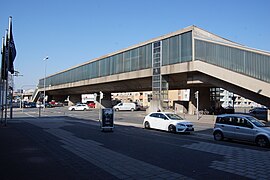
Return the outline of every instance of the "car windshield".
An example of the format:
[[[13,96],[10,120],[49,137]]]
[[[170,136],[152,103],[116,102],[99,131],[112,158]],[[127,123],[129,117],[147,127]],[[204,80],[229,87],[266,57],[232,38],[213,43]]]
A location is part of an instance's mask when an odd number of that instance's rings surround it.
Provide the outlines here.
[[[255,118],[253,117],[247,117],[247,119],[251,121],[255,126],[260,127],[264,127],[267,126]]]
[[[182,120],[184,119],[180,116],[176,114],[166,114],[170,119],[175,120]]]

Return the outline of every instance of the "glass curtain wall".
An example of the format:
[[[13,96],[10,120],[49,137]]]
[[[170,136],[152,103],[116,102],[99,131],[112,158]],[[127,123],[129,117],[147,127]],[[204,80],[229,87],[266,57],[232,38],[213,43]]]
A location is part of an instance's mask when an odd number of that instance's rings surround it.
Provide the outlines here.
[[[192,33],[190,32],[186,32],[188,33],[185,33],[168,38],[163,40],[162,43],[162,65],[166,65],[184,62],[191,61],[192,59]]]
[[[270,56],[265,55],[249,51],[231,47],[217,44],[204,41],[200,40],[195,40],[195,59],[207,62],[216,65],[229,69],[233,71],[241,73],[270,83],[270,73],[269,69],[270,65]]]
[[[68,83],[105,76],[128,72],[140,70],[152,67],[152,43],[139,47],[117,54],[92,62],[86,64],[54,75],[46,78],[46,86],[52,85],[51,86],[63,84]],[[163,56],[162,65],[166,65],[184,62],[192,60],[192,35],[191,31],[162,40],[162,54]],[[43,78],[39,82],[39,87],[43,88]]]
[[[56,85],[75,82],[77,81],[95,78],[105,76],[128,72],[145,69],[152,67],[152,44],[147,45],[143,46],[130,50],[105,58],[74,68],[64,72],[59,73],[50,77],[46,78],[46,86],[52,85],[50,86]],[[44,86],[42,78],[39,82],[39,87],[41,88]]]

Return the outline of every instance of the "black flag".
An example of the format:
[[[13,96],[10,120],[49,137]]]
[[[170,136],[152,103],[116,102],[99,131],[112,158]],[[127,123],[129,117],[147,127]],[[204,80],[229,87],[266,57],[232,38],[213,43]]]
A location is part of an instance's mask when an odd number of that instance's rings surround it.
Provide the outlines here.
[[[7,45],[7,33],[6,31],[6,35],[5,39],[3,36],[2,40],[2,44],[1,55],[2,53],[1,62],[1,79],[6,80],[7,80],[7,73],[8,75],[7,71],[8,73],[7,68],[7,58],[8,58],[6,43]]]
[[[16,55],[16,50],[14,41],[12,31],[12,17],[10,17],[9,20],[9,24],[8,39],[8,52],[9,50],[8,55],[9,53],[8,60],[8,71],[12,74],[14,74],[14,63],[13,65]]]

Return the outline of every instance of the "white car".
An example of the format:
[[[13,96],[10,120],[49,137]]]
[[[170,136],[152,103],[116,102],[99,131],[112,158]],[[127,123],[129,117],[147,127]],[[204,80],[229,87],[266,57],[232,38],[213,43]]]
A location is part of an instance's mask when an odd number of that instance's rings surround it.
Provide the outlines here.
[[[44,108],[44,105],[42,104],[37,103],[36,106],[38,108]]]
[[[193,124],[190,122],[186,120],[185,120],[180,116],[176,114],[168,112],[152,112],[145,117],[143,123],[143,127],[146,129],[150,129],[150,128],[168,131],[171,132],[190,132],[194,131]]]
[[[116,105],[112,108],[116,110],[114,111],[124,110],[128,111],[132,111],[137,110],[136,108],[136,104],[134,103],[120,103]]]
[[[89,105],[83,104],[76,104],[78,105],[70,106],[69,109],[71,111],[76,111],[74,110],[83,111],[90,109],[88,106]]]

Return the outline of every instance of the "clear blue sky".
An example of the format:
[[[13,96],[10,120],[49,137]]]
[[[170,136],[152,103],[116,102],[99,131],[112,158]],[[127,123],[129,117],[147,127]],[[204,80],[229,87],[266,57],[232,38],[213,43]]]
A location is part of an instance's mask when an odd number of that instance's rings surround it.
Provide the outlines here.
[[[195,25],[220,36],[253,48],[270,51],[270,0],[195,0],[191,1],[183,0],[2,0],[0,3],[0,30],[1,36],[4,36],[5,30],[8,26],[8,17],[13,16],[13,31],[17,54],[15,61],[15,69],[19,71],[24,76],[15,78],[15,89],[21,88],[28,89],[33,85],[37,85],[39,79],[44,77],[44,65],[43,57],[49,56],[47,63],[47,76],[90,60],[165,34],[167,34],[191,25]]]

